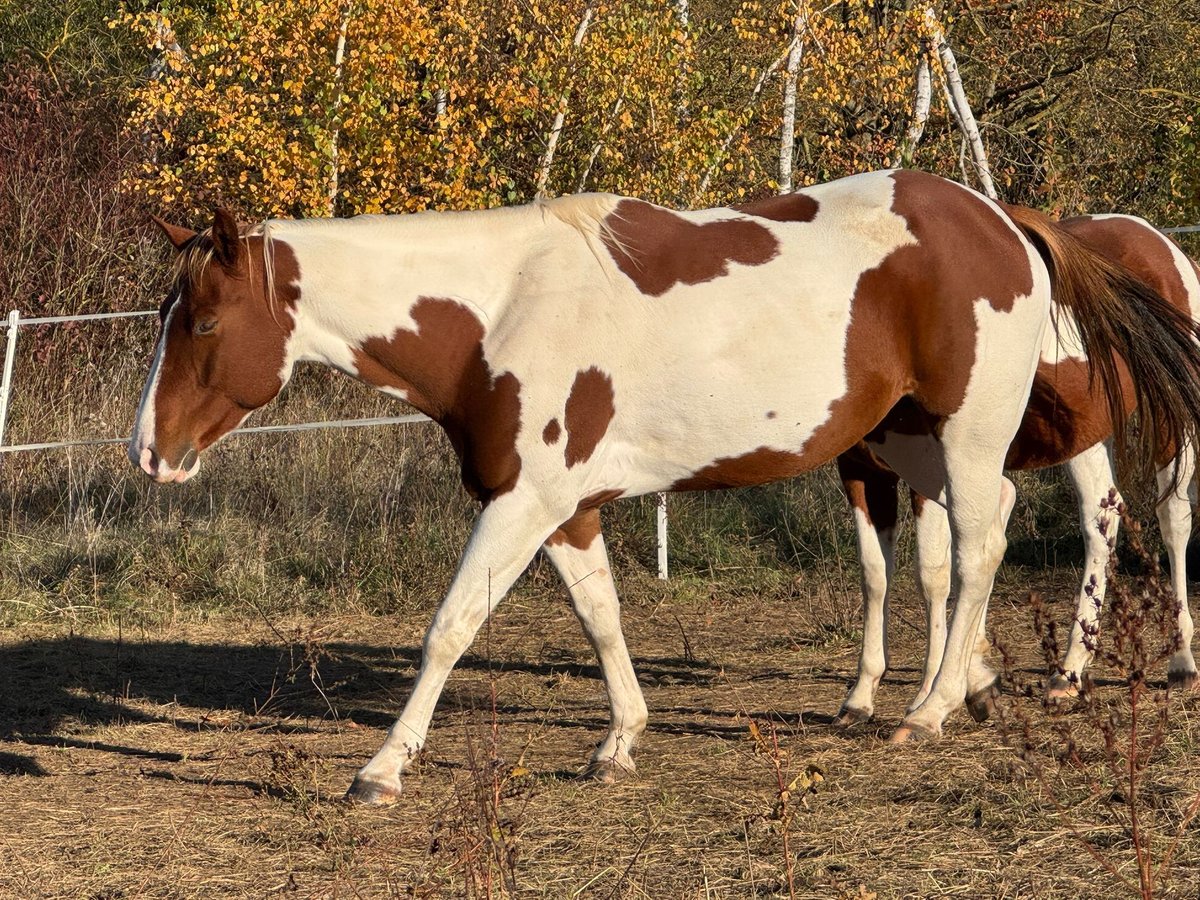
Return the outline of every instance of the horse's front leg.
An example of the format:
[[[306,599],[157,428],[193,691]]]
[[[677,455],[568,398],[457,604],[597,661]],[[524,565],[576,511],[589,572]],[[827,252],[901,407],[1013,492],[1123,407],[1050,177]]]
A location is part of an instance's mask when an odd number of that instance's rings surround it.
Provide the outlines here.
[[[592,756],[588,774],[602,781],[612,781],[635,770],[631,750],[647,724],[647,708],[621,631],[619,602],[600,526],[599,510],[592,509],[579,512],[553,533],[545,544],[545,552],[566,584],[576,613],[599,660],[610,705],[610,730]]]
[[[347,794],[348,799],[373,804],[395,802],[401,791],[400,775],[424,745],[434,708],[450,672],[489,615],[533,557],[540,545],[564,517],[532,492],[520,493],[518,489],[489,503],[478,518],[452,584],[424,638],[421,668],[409,699],[399,719],[394,723],[381,749],[357,774]]]

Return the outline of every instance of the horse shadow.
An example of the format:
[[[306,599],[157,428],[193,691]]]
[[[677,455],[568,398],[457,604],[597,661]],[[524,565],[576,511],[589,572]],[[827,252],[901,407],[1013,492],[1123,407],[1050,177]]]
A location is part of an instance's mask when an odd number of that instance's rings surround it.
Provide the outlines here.
[[[0,748],[0,775],[41,776],[48,774],[35,758],[15,751],[18,746],[75,747],[168,763],[183,761],[183,754],[73,736],[83,731],[119,725],[161,723],[196,733],[238,727],[238,716],[252,717],[255,730],[272,729],[285,735],[321,731],[323,722],[350,720],[362,726],[385,729],[392,724],[413,684],[420,661],[420,647],[334,642],[315,648],[301,643],[280,642],[249,645],[73,636],[27,640],[0,648]],[[570,678],[600,680],[598,665],[577,660],[570,652],[549,651],[540,660],[498,659],[469,652],[455,669],[485,674],[521,673],[547,680]],[[556,705],[553,713],[532,704],[504,699],[495,707],[506,723],[589,729],[599,734],[608,726],[602,700],[591,713],[592,700]],[[722,678],[719,665],[691,658],[656,656],[634,658],[635,669],[650,694],[660,685],[709,686]],[[696,716],[719,716],[724,722],[689,725],[676,715],[649,728],[668,734],[702,734],[732,739],[746,735],[745,710],[695,709]],[[439,711],[489,709],[492,702],[475,678],[448,683],[439,703]],[[805,725],[821,721],[809,715]]]

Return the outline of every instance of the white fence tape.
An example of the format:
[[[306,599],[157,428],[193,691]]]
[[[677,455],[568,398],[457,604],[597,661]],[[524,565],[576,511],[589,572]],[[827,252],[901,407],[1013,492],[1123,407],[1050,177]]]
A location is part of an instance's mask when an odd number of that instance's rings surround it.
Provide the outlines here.
[[[8,330],[2,376],[0,380],[0,454],[79,447],[90,447],[123,444],[129,440],[125,437],[99,438],[11,445],[5,443],[7,419],[14,376],[15,351],[20,327],[153,316],[157,311],[144,311],[22,318],[18,310],[13,310],[0,326]],[[333,429],[425,423],[432,421],[426,416],[419,413],[404,416],[333,420],[250,427],[235,430],[232,435],[297,432]],[[665,580],[668,576],[667,523],[666,494],[658,494],[656,508],[656,521],[658,560],[658,577]]]

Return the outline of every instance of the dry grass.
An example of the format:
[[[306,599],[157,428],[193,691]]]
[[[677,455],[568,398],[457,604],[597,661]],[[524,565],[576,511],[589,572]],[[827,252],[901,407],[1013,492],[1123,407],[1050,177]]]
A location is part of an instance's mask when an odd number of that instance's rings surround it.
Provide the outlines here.
[[[331,616],[165,623],[134,631],[25,623],[5,634],[0,663],[10,686],[0,704],[6,738],[0,791],[7,814],[0,828],[0,893],[23,897],[328,896],[462,896],[468,885],[452,833],[477,776],[468,762],[486,760],[494,689],[499,757],[530,772],[502,801],[518,896],[665,897],[786,896],[787,875],[777,805],[776,766],[751,735],[750,719],[775,730],[788,778],[817,765],[826,780],[791,811],[788,840],[799,897],[1042,897],[1119,896],[1069,833],[1079,826],[1129,875],[1135,862],[1112,796],[1076,795],[1064,777],[1070,822],[1043,796],[993,729],[956,716],[940,741],[900,748],[883,745],[883,725],[843,731],[828,724],[854,667],[854,643],[829,633],[805,605],[732,599],[714,582],[709,596],[674,597],[675,589],[651,584],[625,610],[626,629],[652,713],[635,780],[608,787],[573,779],[603,729],[605,702],[593,660],[557,589],[534,587],[504,605],[492,625],[490,662],[477,645],[453,676],[435,722],[431,746],[398,806],[383,811],[346,807],[337,798],[401,704],[413,676],[424,616]],[[1146,793],[1168,820],[1200,788],[1200,724],[1196,697],[1173,700],[1171,736],[1147,775]],[[895,721],[917,680],[919,635],[903,622],[916,613],[903,602],[895,673],[882,690],[881,720]],[[1039,668],[1039,651],[1019,597],[1027,584],[1003,584],[993,620],[1028,667]],[[1172,883],[1181,897],[1200,882],[1200,846],[1194,826],[1177,853]],[[1030,585],[1068,598],[1072,580],[1060,577]]]

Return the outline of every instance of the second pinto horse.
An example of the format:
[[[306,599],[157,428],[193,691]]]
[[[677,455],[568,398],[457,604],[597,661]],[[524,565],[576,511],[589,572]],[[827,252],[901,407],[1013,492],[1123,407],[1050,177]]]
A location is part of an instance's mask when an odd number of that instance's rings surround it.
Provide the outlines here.
[[[1200,362],[1187,324],[1155,293],[1078,242],[1045,246],[988,199],[952,182],[913,171],[868,173],[745,206],[682,213],[611,195],[583,195],[491,211],[266,223],[243,231],[221,211],[206,234],[160,223],[181,256],[129,449],[131,459],[159,482],[183,481],[198,470],[201,453],[278,393],[300,359],[331,365],[417,406],[443,426],[460,460],[464,484],[483,504],[456,575],[426,634],[421,667],[409,701],[379,751],[355,777],[350,797],[384,803],[400,795],[400,775],[421,748],[443,683],[491,610],[542,547],[562,576],[600,663],[611,707],[610,729],[592,757],[592,772],[607,779],[634,768],[631,752],[648,713],[624,641],[598,509],[612,499],[657,491],[734,488],[791,477],[827,462],[863,440],[895,473],[948,510],[959,595],[937,677],[923,703],[907,715],[894,738],[934,734],[967,694],[990,686],[970,682],[972,646],[1005,545],[1004,529],[1016,495],[1001,470],[1024,411],[1054,293],[1095,356],[1120,352],[1149,398],[1163,440],[1188,440],[1200,419]],[[1100,383],[1119,399],[1118,376],[1102,367]]]
[[[1101,386],[1089,378],[1089,362],[1072,325],[1070,311],[1058,311],[1046,336],[1027,409],[1005,462],[1009,470],[1033,470],[1063,463],[1076,492],[1084,543],[1084,569],[1067,651],[1060,670],[1048,680],[1047,695],[1054,700],[1074,693],[1091,656],[1086,635],[1094,632],[1105,593],[1107,564],[1120,522],[1115,506],[1106,502],[1116,484],[1110,455],[1113,420]],[[845,724],[867,720],[873,713],[875,691],[887,667],[886,644],[887,608],[897,524],[897,477],[862,443],[838,458],[839,471],[854,510],[863,574],[864,634],[858,674],[838,717]],[[1167,300],[1181,315],[1200,322],[1200,270],[1176,244],[1144,220],[1129,215],[1074,216],[1056,226],[1109,259],[1116,260]],[[1194,686],[1198,677],[1191,648],[1193,625],[1187,598],[1186,549],[1191,530],[1196,447],[1188,444],[1171,453],[1169,444],[1154,459],[1160,496],[1156,511],[1170,563],[1172,584],[1178,605],[1179,645],[1168,663],[1168,681],[1175,688]],[[912,497],[917,539],[917,588],[926,605],[928,629],[924,678],[911,707],[915,708],[933,686],[945,641],[946,602],[950,591],[950,530],[944,511],[914,492]],[[1124,383],[1122,424],[1137,403],[1136,390]],[[1024,209],[1009,208],[1010,215],[1054,229],[1044,219]],[[978,719],[990,713],[983,695],[970,711]],[[988,671],[980,656],[972,662],[982,682]]]

